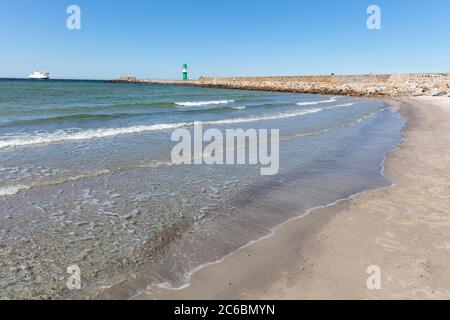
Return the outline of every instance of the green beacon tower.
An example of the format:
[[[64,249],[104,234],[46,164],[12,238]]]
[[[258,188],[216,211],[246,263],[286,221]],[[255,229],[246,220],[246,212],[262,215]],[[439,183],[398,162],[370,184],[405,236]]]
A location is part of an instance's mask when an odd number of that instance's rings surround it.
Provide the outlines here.
[[[183,80],[188,80],[188,77],[187,64],[184,64],[183,67],[183,74],[182,76]]]

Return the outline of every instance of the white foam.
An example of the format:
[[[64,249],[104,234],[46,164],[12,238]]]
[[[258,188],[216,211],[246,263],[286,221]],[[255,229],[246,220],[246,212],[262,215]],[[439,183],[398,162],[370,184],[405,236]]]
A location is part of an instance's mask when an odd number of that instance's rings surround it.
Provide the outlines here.
[[[337,107],[349,107],[355,105],[355,103],[344,103],[346,104],[341,104],[334,106]]]
[[[303,102],[297,103],[297,105],[302,106],[319,105],[319,104],[332,103],[337,101],[337,97],[334,97],[327,100],[313,101]]]
[[[211,101],[203,101],[185,102],[175,102],[176,105],[181,106],[185,106],[190,107],[195,106],[199,106],[216,105],[233,103],[235,101],[233,100],[215,100]]]
[[[17,194],[20,191],[28,188],[27,186],[19,185],[17,186],[12,186],[4,187],[0,187],[0,197],[5,196],[9,196]]]
[[[232,107],[232,109],[239,110],[244,110],[248,107],[244,106],[239,106],[237,107]]]
[[[345,107],[349,107],[354,105],[356,103],[344,103],[346,104],[341,104],[335,105],[328,107],[325,108],[326,110],[331,109]]]

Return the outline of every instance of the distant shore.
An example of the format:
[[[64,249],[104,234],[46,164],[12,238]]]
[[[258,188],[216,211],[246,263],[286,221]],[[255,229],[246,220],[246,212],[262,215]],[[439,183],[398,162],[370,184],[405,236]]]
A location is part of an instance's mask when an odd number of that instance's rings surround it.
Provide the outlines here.
[[[418,73],[416,74],[385,74],[353,75],[305,76],[265,77],[229,77],[225,78],[217,77],[203,77],[197,80],[142,80],[132,77],[125,77],[109,82],[116,83],[157,84],[169,84],[173,85],[207,87],[248,90],[271,91],[299,93],[324,94],[359,96],[375,97],[376,96],[390,96],[394,97],[407,96],[450,96],[450,73]]]
[[[398,149],[390,154],[385,164],[385,174],[393,180],[394,186],[364,193],[326,208],[316,210],[306,217],[288,222],[278,227],[273,236],[241,250],[219,263],[206,267],[193,275],[190,286],[182,290],[161,290],[157,292],[144,292],[134,298],[141,299],[335,299],[427,299],[431,298],[450,299],[450,280],[442,275],[448,273],[450,243],[448,239],[448,227],[450,223],[448,191],[450,187],[448,176],[450,159],[450,99],[435,97],[401,98],[395,101],[402,115],[408,119],[404,141]],[[366,272],[367,268],[374,265],[381,269],[381,290],[369,290],[366,285],[369,276]]]

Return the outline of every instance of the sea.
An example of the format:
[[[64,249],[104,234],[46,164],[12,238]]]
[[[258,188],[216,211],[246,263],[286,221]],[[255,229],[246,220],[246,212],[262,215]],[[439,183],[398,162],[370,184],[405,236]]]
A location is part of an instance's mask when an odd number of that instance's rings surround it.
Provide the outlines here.
[[[0,298],[84,298],[120,292],[122,296],[131,297],[140,290],[177,289],[187,286],[193,272],[234,252],[240,248],[269,235],[277,225],[356,194],[392,184],[382,171],[388,153],[400,144],[405,121],[394,107],[381,100],[357,97],[266,92],[149,84],[120,84],[97,81],[0,79],[0,257]],[[181,128],[193,131],[193,124],[199,120],[205,129],[278,129],[280,134],[279,173],[271,176],[261,176],[260,166],[252,164],[226,165],[189,164],[175,165],[170,155],[176,143],[171,139],[174,131]],[[81,272],[81,290],[71,290],[67,282],[71,265]]]

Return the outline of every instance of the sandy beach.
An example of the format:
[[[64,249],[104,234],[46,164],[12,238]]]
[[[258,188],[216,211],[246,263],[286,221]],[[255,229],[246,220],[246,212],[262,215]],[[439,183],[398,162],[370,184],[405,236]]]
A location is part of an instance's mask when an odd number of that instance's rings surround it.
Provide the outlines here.
[[[449,174],[450,158],[450,97],[415,97],[398,99],[388,102],[398,105],[399,111],[409,122],[404,130],[405,138],[400,147],[389,155],[385,165],[385,175],[393,181],[393,186],[364,193],[331,206],[313,211],[306,217],[290,221],[278,227],[272,236],[245,248],[217,263],[204,268],[192,276],[190,286],[181,290],[162,290],[140,293],[135,299],[446,299],[450,298],[450,277],[446,276],[450,262],[450,233],[448,228],[450,224],[450,178]],[[368,290],[366,283],[368,277],[367,268],[374,265],[381,269],[381,290]]]

